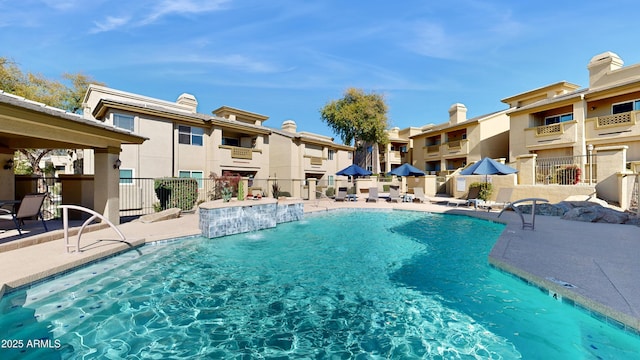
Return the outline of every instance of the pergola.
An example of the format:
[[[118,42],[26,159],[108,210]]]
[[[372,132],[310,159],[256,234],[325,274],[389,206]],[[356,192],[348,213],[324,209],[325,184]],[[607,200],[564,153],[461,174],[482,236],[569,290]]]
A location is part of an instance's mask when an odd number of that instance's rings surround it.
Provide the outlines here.
[[[142,144],[146,138],[112,126],[36,102],[0,91],[0,199],[13,199],[15,192],[15,177],[12,169],[4,169],[4,165],[13,159],[15,151],[21,149],[94,149],[94,190],[93,199],[94,209],[115,224],[119,224],[119,169],[114,165],[118,161],[122,144]]]

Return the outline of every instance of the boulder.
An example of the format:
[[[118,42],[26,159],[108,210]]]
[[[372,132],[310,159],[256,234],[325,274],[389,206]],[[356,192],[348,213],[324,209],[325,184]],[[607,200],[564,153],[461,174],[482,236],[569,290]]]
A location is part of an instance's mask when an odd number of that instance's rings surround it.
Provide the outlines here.
[[[180,217],[181,213],[181,208],[171,208],[155,213],[141,216],[139,219],[140,222],[145,223],[152,223],[165,220],[172,219]]]
[[[567,220],[589,222],[610,223],[615,224],[625,224],[629,219],[629,214],[597,205],[595,206],[581,207],[577,207],[566,212],[561,218]]]

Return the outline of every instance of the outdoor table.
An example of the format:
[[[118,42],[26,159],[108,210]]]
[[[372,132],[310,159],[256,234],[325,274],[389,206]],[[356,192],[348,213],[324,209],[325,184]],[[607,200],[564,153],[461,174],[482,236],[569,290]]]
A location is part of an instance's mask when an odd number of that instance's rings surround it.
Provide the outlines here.
[[[346,197],[347,201],[357,201],[357,196],[354,194],[348,194]]]
[[[402,197],[403,202],[413,202],[414,198],[414,195],[412,194],[404,194]]]

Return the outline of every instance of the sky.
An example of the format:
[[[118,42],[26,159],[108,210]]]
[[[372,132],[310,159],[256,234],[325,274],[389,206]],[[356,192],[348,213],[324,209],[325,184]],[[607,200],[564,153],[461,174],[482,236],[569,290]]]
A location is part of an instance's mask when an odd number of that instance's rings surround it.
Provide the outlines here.
[[[359,1],[243,0],[0,0],[0,56],[13,60],[23,72],[34,72],[62,82],[62,73],[83,73],[112,88],[173,102],[183,93],[193,94],[198,100],[198,112],[207,114],[224,105],[268,116],[265,126],[280,128],[283,121],[291,119],[297,123],[298,130],[338,137],[320,118],[320,109],[330,101],[340,99],[347,88],[353,87],[383,95],[388,107],[388,126],[402,128],[447,122],[450,105],[462,102],[468,109],[467,117],[472,118],[508,108],[501,99],[563,80],[588,88],[588,63],[593,56],[608,51],[618,54],[627,65],[640,63],[640,48],[637,43],[640,10],[632,0],[574,1],[451,0],[447,1],[406,0],[402,1],[376,0]]]

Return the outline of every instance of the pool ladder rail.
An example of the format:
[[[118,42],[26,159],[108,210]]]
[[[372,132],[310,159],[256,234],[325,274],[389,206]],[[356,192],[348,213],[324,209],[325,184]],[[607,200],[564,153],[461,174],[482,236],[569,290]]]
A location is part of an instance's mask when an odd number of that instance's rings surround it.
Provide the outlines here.
[[[75,248],[75,253],[80,253],[80,242],[82,234],[87,225],[88,225],[97,218],[108,224],[118,235],[123,243],[127,241],[123,233],[111,222],[102,215],[90,209],[76,205],[60,205],[57,207],[63,210],[63,224],[66,252],[69,253],[71,248]],[[77,240],[76,244],[69,244],[69,237],[68,213],[69,209],[77,210],[93,215],[83,223],[77,234]]]

